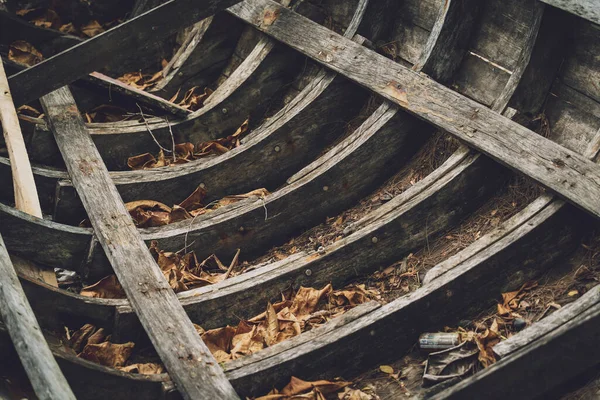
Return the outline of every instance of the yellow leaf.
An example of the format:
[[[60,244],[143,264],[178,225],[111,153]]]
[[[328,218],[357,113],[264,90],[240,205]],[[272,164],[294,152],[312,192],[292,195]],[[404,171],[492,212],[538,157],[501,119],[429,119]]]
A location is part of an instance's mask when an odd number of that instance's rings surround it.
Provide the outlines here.
[[[394,372],[394,368],[388,365],[381,365],[379,368],[381,372],[388,374],[393,374]]]
[[[569,297],[575,296],[579,294],[578,290],[571,290],[573,291],[569,291],[568,294]]]

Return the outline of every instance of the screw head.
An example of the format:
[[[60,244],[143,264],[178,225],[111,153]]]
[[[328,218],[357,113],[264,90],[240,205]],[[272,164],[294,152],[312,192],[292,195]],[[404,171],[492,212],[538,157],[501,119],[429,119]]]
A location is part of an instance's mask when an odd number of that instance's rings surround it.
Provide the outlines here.
[[[205,183],[200,183],[199,187],[203,188],[203,190],[206,186]]]
[[[279,147],[278,145],[274,147],[274,151],[276,152],[280,152],[281,149],[280,146]]]
[[[323,191],[327,192],[329,189],[329,187],[328,186],[324,186],[323,189]]]
[[[379,243],[378,242],[378,238],[376,237],[372,237],[372,238],[371,240],[373,244]]]
[[[227,108],[223,108],[222,111],[223,114],[227,114],[228,113],[228,109]]]
[[[307,276],[311,276],[312,274],[312,270],[310,269],[306,269],[305,271],[305,275]]]
[[[245,230],[246,229],[242,226],[240,226],[239,230],[240,232],[244,232]]]

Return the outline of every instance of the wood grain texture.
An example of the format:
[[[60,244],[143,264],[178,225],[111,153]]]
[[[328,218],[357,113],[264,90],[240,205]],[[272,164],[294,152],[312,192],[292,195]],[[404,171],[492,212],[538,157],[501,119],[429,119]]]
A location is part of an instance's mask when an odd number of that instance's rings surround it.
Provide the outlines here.
[[[207,348],[201,340],[139,234],[126,210],[88,133],[68,88],[63,88],[41,98],[42,103],[58,145],[64,156],[68,171],[79,192],[97,236],[114,268],[115,272],[155,348],[183,396],[188,399],[209,398],[237,398],[236,394]]]
[[[600,24],[600,4],[595,0],[540,0],[543,2],[552,6],[560,8],[568,12],[598,24]]]
[[[1,236],[0,237],[0,303],[0,315],[9,333],[34,390],[38,398],[42,400],[61,399],[76,399],[53,356],[21,286],[5,245]]]
[[[72,82],[93,71],[103,67],[117,64],[128,57],[132,49],[147,47],[154,43],[158,43],[181,28],[192,24],[236,3],[236,0],[207,0],[200,5],[196,2],[191,0],[171,0],[164,4],[135,18],[70,48],[38,64],[10,77],[11,86],[18,89],[18,94],[15,98],[15,102],[20,105],[37,99],[43,95]],[[46,78],[52,76],[51,80]]]
[[[281,7],[269,0],[255,0],[250,3],[245,1],[229,9],[237,16],[277,39],[287,44],[328,67],[380,94],[410,112],[447,131],[471,146],[519,172],[528,176],[596,217],[600,217],[600,205],[596,200],[600,195],[600,167],[579,155],[552,142],[454,92],[371,51],[355,44]],[[278,14],[278,18],[268,26],[260,23],[265,12]]]

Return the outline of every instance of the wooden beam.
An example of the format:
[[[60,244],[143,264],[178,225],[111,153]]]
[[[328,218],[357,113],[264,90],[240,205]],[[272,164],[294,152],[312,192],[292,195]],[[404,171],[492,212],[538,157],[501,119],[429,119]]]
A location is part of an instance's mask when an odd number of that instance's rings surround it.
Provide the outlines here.
[[[172,378],[186,399],[214,398],[223,399],[238,398],[220,367],[200,338],[134,225],[86,128],[69,89],[65,87],[41,98],[41,102],[73,183],[86,209],[95,233],[144,328]]]
[[[578,16],[600,25],[600,2],[597,0],[540,0],[542,2],[561,9]]]
[[[56,362],[44,337],[26,296],[22,288],[2,238],[0,235],[0,314],[28,376],[31,384],[38,398],[42,400],[61,399],[76,399]]]
[[[70,48],[36,65],[10,77],[10,84],[14,89],[16,94],[15,99],[16,104],[25,104],[74,81],[94,71],[104,67],[117,64],[128,58],[132,49],[147,47],[160,42],[170,35],[235,3],[240,0],[205,0],[201,2],[194,0],[171,0],[137,17]]]
[[[2,123],[4,138],[11,162],[11,168],[14,191],[15,205],[17,209],[38,218],[43,218],[37,189],[27,151],[21,131],[17,113],[15,109],[3,64],[0,61],[0,122]],[[40,268],[34,264],[24,260],[14,265],[19,271],[35,279],[39,279],[53,286],[58,287],[58,283],[54,271]]]
[[[449,89],[425,76],[400,65],[387,58],[361,46],[269,0],[247,0],[232,7],[228,11],[276,39],[288,45],[333,70],[379,94],[417,116],[452,134],[470,146],[490,156],[501,163],[528,176],[593,215],[600,218],[600,167],[580,155],[557,144],[529,130],[472,100]]]

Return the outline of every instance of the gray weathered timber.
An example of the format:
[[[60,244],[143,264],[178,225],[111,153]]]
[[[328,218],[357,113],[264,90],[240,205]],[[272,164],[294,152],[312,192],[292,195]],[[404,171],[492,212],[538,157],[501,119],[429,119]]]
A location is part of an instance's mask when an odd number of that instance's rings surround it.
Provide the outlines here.
[[[432,31],[418,61],[413,68],[433,77],[439,82],[443,83],[449,80],[454,74],[467,51],[473,26],[476,22],[480,12],[482,2],[475,0],[453,0],[444,2]]]
[[[539,0],[552,6],[557,7],[580,17],[584,18],[597,24],[600,24],[600,3],[596,0]]]
[[[162,273],[138,233],[86,129],[82,118],[67,87],[42,97],[41,101],[60,150],[63,154],[67,168],[87,210],[92,225],[130,301],[155,348],[183,396],[188,399],[209,398],[238,398],[206,346],[201,340]]]
[[[62,399],[76,399],[53,356],[22,288],[2,238],[0,235],[0,295],[0,315],[9,333],[34,390],[38,398],[43,400]]]
[[[171,0],[164,4],[135,18],[70,48],[38,64],[10,77],[9,81],[16,93],[15,102],[20,105],[37,99],[43,95],[72,82],[99,68],[117,64],[129,56],[132,49],[147,47],[153,43],[158,43],[181,28],[188,26],[234,4],[239,0],[206,0],[201,3],[191,0]],[[49,75],[53,79],[46,79]]]
[[[390,60],[337,35],[268,0],[255,0],[241,3],[228,10],[257,28],[343,75],[376,92],[410,112],[447,131],[471,146],[519,172],[525,174],[596,217],[600,217],[600,203],[596,202],[600,195],[600,167],[579,155],[552,142],[456,93]],[[277,19],[270,25],[258,23],[266,13],[277,15]]]

